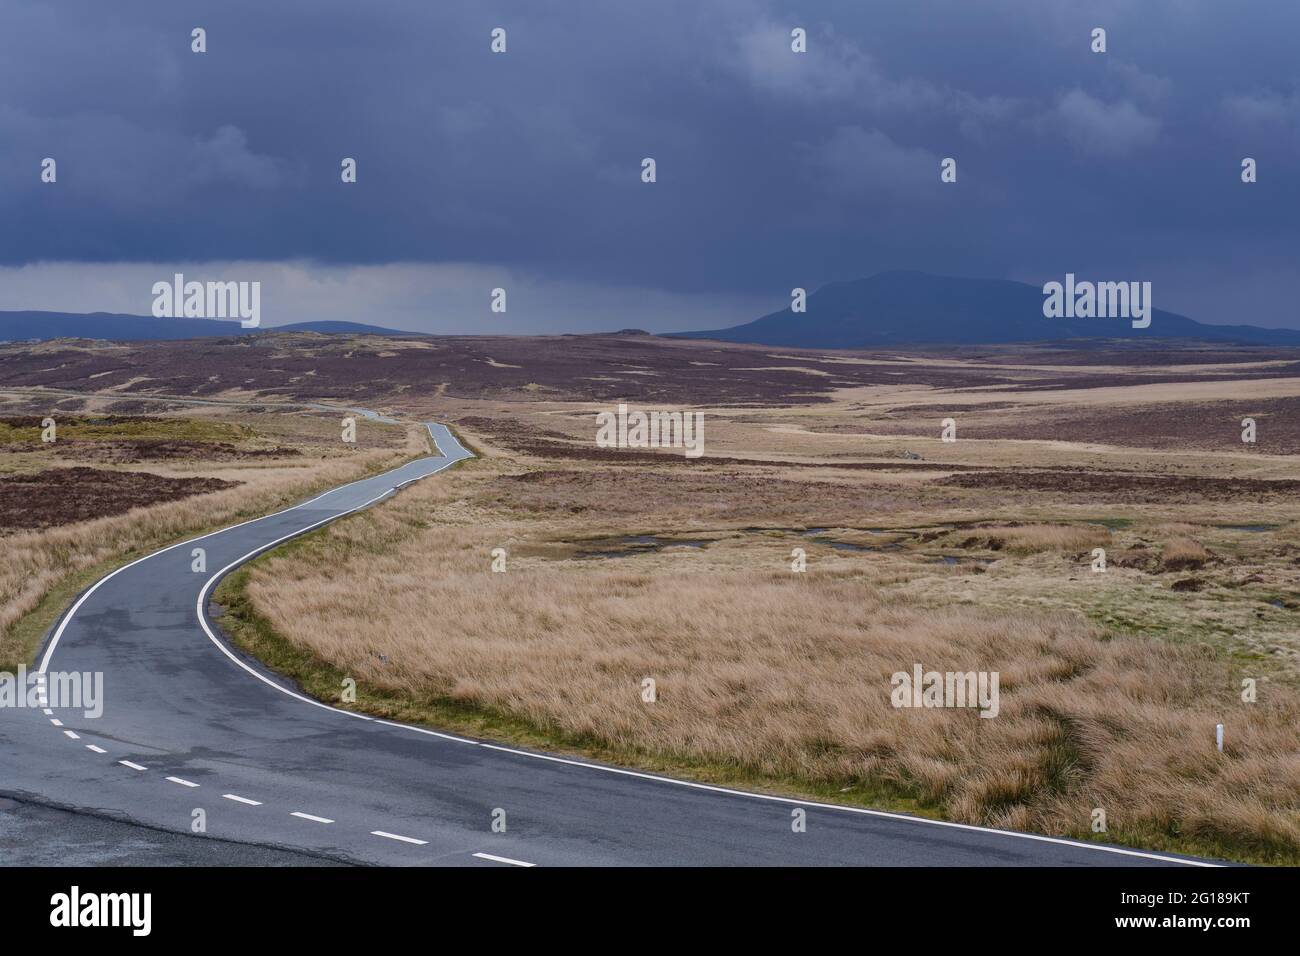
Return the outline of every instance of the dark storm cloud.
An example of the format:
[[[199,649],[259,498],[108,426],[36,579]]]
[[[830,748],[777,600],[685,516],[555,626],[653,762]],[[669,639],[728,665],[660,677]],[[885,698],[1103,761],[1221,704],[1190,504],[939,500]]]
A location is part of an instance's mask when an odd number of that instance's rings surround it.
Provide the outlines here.
[[[1156,280],[1158,305],[1208,320],[1297,325],[1300,146],[1300,6],[1287,0],[1248,2],[1009,0],[888,3],[754,0],[627,2],[313,2],[125,3],[6,0],[0,18],[0,263],[310,259],[324,264],[479,263],[525,272],[548,281],[741,296],[772,295],[892,268],[1041,280],[1066,273]],[[1242,156],[1260,161],[1260,183],[1245,187],[1238,178]],[[809,30],[809,53],[797,57],[788,49],[791,26]],[[42,157],[59,160],[58,186],[38,183]],[[358,159],[360,182],[339,183],[341,157]],[[939,159],[958,159],[958,184],[939,183]],[[508,29],[509,53],[489,53],[489,30]],[[207,28],[209,53],[189,52],[192,27]],[[1089,30],[1107,28],[1108,53],[1090,53]],[[657,159],[659,182],[639,182],[641,157]]]

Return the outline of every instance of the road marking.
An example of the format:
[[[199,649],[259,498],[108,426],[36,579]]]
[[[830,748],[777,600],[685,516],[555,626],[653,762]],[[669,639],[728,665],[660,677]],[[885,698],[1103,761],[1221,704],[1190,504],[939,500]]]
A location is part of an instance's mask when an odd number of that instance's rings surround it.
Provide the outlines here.
[[[47,716],[52,716],[53,714],[52,709],[47,708],[43,708],[43,713]]]
[[[370,831],[374,835],[390,839],[417,845],[426,845],[428,841],[421,840],[383,831]]]
[[[86,745],[87,749],[99,754],[103,754],[107,751],[93,744]]]
[[[263,803],[237,795],[228,793],[221,795],[225,798],[237,802],[253,806],[259,806]]]
[[[63,733],[71,739],[75,740],[80,739],[77,734],[70,730],[64,730]]]
[[[331,824],[335,822],[334,820],[298,811],[293,811],[290,815],[303,819],[324,824]]]
[[[53,726],[58,727],[62,727],[63,725],[60,719],[52,718],[50,720]]]
[[[167,776],[165,780],[190,788],[196,788],[200,786],[199,784],[174,776]]]
[[[491,854],[476,852],[472,856],[479,858],[511,865],[525,867],[535,867],[536,864],[512,859]]]
[[[137,771],[147,771],[146,767],[140,765],[127,760],[120,760],[119,763]]]

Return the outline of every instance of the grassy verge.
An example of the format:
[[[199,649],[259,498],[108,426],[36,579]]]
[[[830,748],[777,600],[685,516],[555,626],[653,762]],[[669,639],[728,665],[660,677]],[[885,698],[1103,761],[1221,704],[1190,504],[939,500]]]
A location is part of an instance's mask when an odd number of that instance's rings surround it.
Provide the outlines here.
[[[940,818],[939,812],[903,790],[883,785],[869,792],[847,780],[843,786],[818,786],[796,779],[756,775],[738,764],[705,761],[626,748],[611,748],[598,738],[552,732],[511,714],[438,696],[398,694],[357,681],[355,702],[343,703],[340,696],[347,673],[282,637],[256,609],[247,594],[248,580],[259,561],[273,553],[280,557],[297,549],[318,546],[319,530],[278,547],[228,575],[217,587],[212,600],[225,611],[217,621],[229,641],[279,674],[293,679],[307,695],[342,709],[482,739],[593,760],[720,785],[733,786],[770,793]]]
[[[225,611],[218,621],[230,642],[277,672],[294,680],[308,696],[343,709],[501,743],[558,753],[707,783],[814,801],[913,814],[934,819],[946,818],[941,805],[924,797],[922,787],[883,781],[844,780],[840,783],[815,782],[792,776],[776,776],[757,771],[737,761],[650,751],[630,746],[614,746],[594,735],[575,735],[529,721],[511,713],[432,694],[400,693],[356,681],[356,702],[345,703],[340,700],[347,673],[309,650],[291,643],[260,614],[248,595],[249,580],[260,562],[297,555],[326,561],[329,546],[328,529],[320,529],[263,555],[223,579],[213,598]],[[1125,845],[1140,849],[1275,865],[1300,865],[1300,854],[1275,846],[1230,845],[1221,840],[1192,838],[1176,832],[1112,829],[1108,834],[1072,833],[1066,836],[1079,841]],[[1072,761],[1069,754],[1060,754],[1061,772],[1068,773]]]

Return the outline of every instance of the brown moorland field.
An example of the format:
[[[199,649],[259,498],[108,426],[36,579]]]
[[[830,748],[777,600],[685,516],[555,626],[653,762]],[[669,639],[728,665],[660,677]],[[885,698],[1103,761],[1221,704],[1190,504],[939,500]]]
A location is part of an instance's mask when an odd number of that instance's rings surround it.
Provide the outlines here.
[[[1262,862],[1300,862],[1300,510],[1293,402],[1300,397],[1300,355],[1283,350],[1179,347],[1050,346],[921,353],[814,353],[629,336],[399,339],[267,335],[250,340],[134,346],[49,342],[40,356],[0,347],[0,384],[110,389],[114,403],[163,394],[271,402],[285,398],[340,401],[453,423],[481,457],[259,560],[220,589],[235,639],[324,699],[336,699],[343,675],[357,679],[359,708],[708,779],[988,824]],[[596,414],[622,400],[643,408],[693,408],[705,412],[705,455],[596,448]],[[893,708],[890,675],[918,665],[937,671],[997,671],[1002,694],[997,718],[981,719],[975,710]],[[1243,417],[1257,419],[1257,442],[1241,442]],[[1091,832],[1093,809],[1106,810],[1108,832]],[[1214,724],[1227,725],[1225,752],[1214,750]],[[505,549],[505,573],[493,572],[494,550]],[[940,440],[950,417],[958,440]]]
[[[235,338],[171,342],[123,343],[76,340],[0,345],[0,385],[105,392],[122,396],[164,394],[192,397],[298,398],[364,405],[408,399],[418,403],[435,396],[472,400],[494,399],[683,402],[712,406],[827,405],[845,389],[905,387],[918,403],[961,389],[965,405],[1033,392],[1035,402],[1071,389],[1173,385],[1171,401],[1191,400],[1187,385],[1194,383],[1206,396],[1227,399],[1300,396],[1300,349],[1162,344],[1158,349],[1115,343],[1114,350],[1092,343],[1085,352],[1070,344],[913,352],[822,352],[661,338],[642,334],[605,335],[442,337],[334,336],[315,333],[267,334]],[[1270,383],[1262,386],[1241,390],[1243,382]]]
[[[238,483],[215,478],[173,478],[141,472],[123,472],[85,467],[40,470],[33,473],[0,477],[0,527],[8,529],[30,529],[54,527],[105,516],[119,514],[157,502],[171,501],[235,487]]]

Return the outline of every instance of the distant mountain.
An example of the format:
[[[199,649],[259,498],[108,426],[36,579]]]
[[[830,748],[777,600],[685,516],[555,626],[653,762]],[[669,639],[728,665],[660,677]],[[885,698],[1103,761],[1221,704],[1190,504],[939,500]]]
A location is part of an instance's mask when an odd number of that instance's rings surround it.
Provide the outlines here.
[[[675,337],[699,338],[773,346],[841,349],[926,344],[989,344],[1081,338],[1186,338],[1247,344],[1300,346],[1300,330],[1202,324],[1184,316],[1155,308],[1148,329],[1134,329],[1129,320],[1104,318],[1046,318],[1043,313],[1044,295],[1040,287],[1012,281],[958,278],[895,270],[857,281],[828,284],[808,297],[806,313],[794,313],[788,308],[739,326],[720,330],[673,333]],[[1152,299],[1159,300],[1158,286]]]
[[[398,335],[418,335],[359,323],[330,321],[305,322],[275,327],[243,329],[237,321],[152,317],[98,312],[87,314],[32,311],[0,312],[0,341],[48,340],[58,338],[83,338],[116,341],[169,340],[276,332],[309,331],[329,333]]]
[[[416,336],[425,335],[425,333],[396,330],[359,323],[340,321],[315,321],[297,323],[254,330],[267,332],[302,331],[326,333]]]

